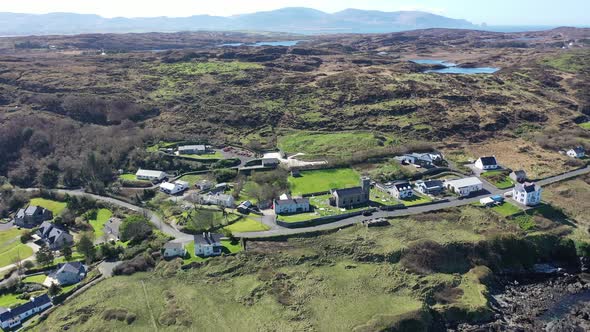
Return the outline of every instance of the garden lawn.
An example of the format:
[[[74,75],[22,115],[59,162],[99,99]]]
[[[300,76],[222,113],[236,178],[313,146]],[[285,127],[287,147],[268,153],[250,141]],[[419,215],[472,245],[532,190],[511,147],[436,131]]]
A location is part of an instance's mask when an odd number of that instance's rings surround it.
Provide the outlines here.
[[[496,206],[495,206],[491,209],[495,211],[505,217],[511,216],[519,213],[523,211],[522,210],[516,206],[508,202],[504,202],[503,204]]]
[[[46,277],[46,275],[44,274],[39,274],[41,275],[36,275],[27,277],[23,279],[22,280],[23,283],[36,283],[41,284],[45,281]]]
[[[13,228],[0,232],[0,267],[7,266],[13,264],[13,258],[18,257],[22,260],[27,258],[33,255],[33,251],[28,245],[20,243],[20,237],[24,231],[14,228]]]
[[[178,179],[179,180],[188,182],[191,188],[198,182],[204,179],[204,177],[203,175],[199,175],[193,174],[191,175],[185,175]]]
[[[400,202],[406,206],[412,206],[420,204],[428,203],[432,201],[430,198],[424,196],[420,196],[416,194],[413,195],[413,196],[409,198],[401,199]]]
[[[102,208],[97,211],[96,219],[89,220],[90,225],[92,226],[94,230],[95,236],[97,239],[103,236],[104,235],[104,231],[103,229],[106,222],[111,218],[112,214],[112,212],[108,209],[106,209]]]
[[[232,224],[228,226],[224,227],[224,229],[229,231],[233,233],[251,232],[264,231],[271,229],[262,223],[254,219],[249,217],[245,217]]]
[[[54,264],[65,263],[67,262],[82,261],[85,259],[83,255],[83,254],[80,253],[74,250],[72,254],[72,257],[68,260],[63,256],[58,257],[54,260]]]
[[[514,184],[510,178],[508,173],[504,170],[496,170],[494,171],[487,171],[482,173],[482,177],[486,178],[489,182],[496,186],[499,189],[506,189],[510,188],[514,186]]]
[[[336,169],[329,169],[306,171],[302,171],[300,177],[289,177],[288,181],[293,195],[299,195],[311,193],[324,192],[328,191],[331,189],[340,189],[359,186],[360,176],[355,170],[348,168],[340,168]]]
[[[215,160],[224,159],[224,158],[221,152],[217,151],[215,153],[197,154],[184,154],[178,156],[194,159],[197,160]]]
[[[122,180],[129,181],[139,181],[136,176],[135,174],[129,173],[124,173],[126,174],[122,174],[118,177]]]
[[[27,302],[26,300],[17,299],[18,294],[6,294],[4,295],[0,295],[0,307],[9,308],[14,305],[19,304],[21,304]]]
[[[43,208],[45,208],[52,211],[54,216],[58,215],[65,209],[67,205],[65,202],[61,202],[47,199],[43,198],[34,198],[30,200],[30,205],[39,206]]]

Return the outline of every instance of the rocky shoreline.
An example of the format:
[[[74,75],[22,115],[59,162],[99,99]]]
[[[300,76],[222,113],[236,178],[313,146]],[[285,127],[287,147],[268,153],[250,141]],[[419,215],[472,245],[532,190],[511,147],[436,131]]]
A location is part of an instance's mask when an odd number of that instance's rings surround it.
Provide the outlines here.
[[[493,321],[482,324],[462,324],[456,327],[454,331],[518,331],[577,332],[590,331],[590,273],[571,274],[564,273],[547,275],[539,274],[517,277],[503,277],[491,290],[491,307],[496,313]]]

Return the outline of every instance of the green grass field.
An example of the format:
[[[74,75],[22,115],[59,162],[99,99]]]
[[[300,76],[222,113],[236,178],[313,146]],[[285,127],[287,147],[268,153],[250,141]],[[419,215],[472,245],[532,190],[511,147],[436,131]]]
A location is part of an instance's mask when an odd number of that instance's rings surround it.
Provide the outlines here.
[[[341,168],[339,169],[330,169],[307,171],[302,171],[300,177],[289,177],[288,181],[293,195],[301,195],[306,193],[323,192],[331,189],[344,188],[359,186],[360,176],[355,170],[348,168]]]
[[[52,211],[54,216],[58,215],[65,209],[67,205],[65,202],[61,202],[47,199],[43,198],[34,198],[30,200],[30,205],[33,205],[42,207]]]
[[[0,232],[0,267],[9,266],[7,265],[13,264],[13,260],[18,257],[22,260],[29,257],[33,255],[33,251],[28,245],[20,243],[20,237],[24,230],[19,230],[15,228],[13,228]]]
[[[582,127],[584,129],[590,130],[590,122],[586,122],[581,124],[580,123],[580,127]]]
[[[491,209],[503,216],[506,217],[514,215],[518,213],[522,212],[522,210],[516,206],[508,202],[504,202],[503,204],[495,206]]]
[[[17,299],[18,294],[6,294],[4,295],[0,295],[0,307],[9,308],[13,306],[27,302],[27,300]]]
[[[106,209],[102,208],[104,209],[99,209],[97,212],[96,219],[89,220],[90,225],[92,226],[94,230],[95,238],[100,238],[104,235],[104,231],[103,229],[106,222],[112,217],[112,212],[108,209]]]
[[[365,151],[377,148],[386,143],[382,139],[376,138],[373,133],[361,132],[322,133],[312,132],[296,132],[282,136],[278,138],[278,145],[280,149],[289,153],[303,153],[315,156],[335,156],[348,155],[360,151]]]
[[[249,217],[246,217],[228,226],[224,227],[224,229],[234,233],[250,232],[265,231],[271,229],[259,221]]]
[[[23,279],[22,278],[22,282],[27,283],[37,283],[42,284],[46,278],[47,276],[44,274],[39,274],[41,275],[36,275],[27,277]]]

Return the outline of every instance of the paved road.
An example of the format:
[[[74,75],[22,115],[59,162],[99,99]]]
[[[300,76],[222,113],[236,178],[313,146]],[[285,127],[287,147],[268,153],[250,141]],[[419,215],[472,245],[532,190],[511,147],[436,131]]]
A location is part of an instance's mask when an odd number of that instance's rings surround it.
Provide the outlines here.
[[[99,201],[101,201],[118,206],[140,213],[144,214],[156,228],[168,235],[172,236],[181,241],[189,241],[193,239],[192,235],[183,233],[177,229],[167,224],[155,213],[150,210],[113,198],[87,193],[82,190],[71,190],[57,189],[56,192],[63,194],[67,194],[71,196],[87,196]],[[34,190],[33,188],[28,190]]]
[[[385,217],[396,217],[414,215],[438,210],[467,205],[477,202],[484,197],[498,194],[503,195],[508,192],[512,191],[512,189],[500,190],[484,182],[484,188],[487,188],[488,193],[473,197],[460,200],[456,199],[447,202],[391,211],[380,211],[373,213],[370,217],[358,216],[348,218],[331,223],[323,225],[293,229],[283,228],[277,229],[273,229],[263,232],[257,232],[241,233],[233,234],[237,237],[246,238],[258,238],[298,234],[342,228],[353,224],[362,222],[364,220]],[[590,166],[579,170],[569,172],[537,181],[539,185],[544,186],[579,176],[585,174],[590,173]]]
[[[395,217],[412,215],[461,206],[468,205],[475,202],[484,197],[498,194],[503,195],[512,189],[500,190],[494,187],[486,181],[484,181],[484,187],[488,192],[475,197],[468,198],[460,200],[456,199],[446,202],[391,211],[380,211],[376,212],[370,217],[357,216],[348,218],[331,223],[317,226],[293,229],[273,227],[271,230],[263,232],[235,233],[234,236],[244,238],[256,238],[288,235],[335,229],[362,222],[363,220],[384,217]],[[145,214],[156,227],[166,234],[175,237],[178,242],[188,242],[193,240],[193,235],[183,233],[177,229],[163,222],[159,216],[150,210],[119,200],[109,197],[86,193],[81,190],[68,190],[58,189],[57,192],[74,196],[81,196],[86,195],[95,199]],[[537,181],[539,185],[544,186],[579,176],[585,174],[590,173],[590,165],[585,168],[569,172]],[[266,225],[268,221],[265,217],[264,221]],[[27,189],[25,190],[32,191],[37,189]]]

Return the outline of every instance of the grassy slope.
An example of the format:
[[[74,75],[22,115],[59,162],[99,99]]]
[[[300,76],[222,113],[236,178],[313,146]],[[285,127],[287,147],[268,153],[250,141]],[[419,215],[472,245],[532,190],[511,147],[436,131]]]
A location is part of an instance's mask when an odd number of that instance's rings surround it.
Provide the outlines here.
[[[360,177],[358,173],[352,169],[343,168],[341,169],[330,169],[310,171],[301,171],[301,177],[289,177],[288,181],[290,185],[292,193],[295,195],[300,195],[305,193],[322,192],[337,188],[344,188],[358,186]]]
[[[20,259],[24,259],[29,257],[33,254],[33,250],[28,246],[20,242],[20,236],[24,231],[14,228],[0,232],[0,267],[3,267],[12,264],[15,257],[20,257]]]
[[[374,134],[366,132],[350,132],[328,133],[296,132],[281,136],[278,140],[278,146],[284,151],[291,153],[303,153],[318,156],[328,156],[349,155],[355,152],[378,148],[380,140],[376,138]]]
[[[585,181],[581,178],[555,184],[548,187],[544,188],[543,195],[544,199],[554,205],[564,210],[567,215],[575,220],[577,224],[570,237],[578,241],[582,241],[590,243],[590,235],[587,230],[590,228],[590,214],[587,212],[590,211],[590,182],[588,176]]]
[[[182,176],[179,180],[189,182],[191,188],[194,187],[195,183],[196,183],[206,178],[202,175],[184,175],[186,176]]]
[[[222,329],[299,331],[304,330],[333,331],[347,331],[382,316],[393,316],[420,310],[424,291],[441,284],[449,284],[456,276],[436,273],[425,277],[409,274],[397,265],[388,263],[378,264],[357,262],[341,257],[340,246],[346,251],[354,246],[358,252],[382,253],[400,249],[419,238],[431,238],[442,242],[455,241],[477,241],[485,237],[484,230],[499,229],[504,226],[490,218],[482,209],[468,207],[465,211],[446,215],[433,215],[428,222],[406,219],[396,219],[391,227],[376,229],[354,227],[317,238],[292,239],[287,242],[294,247],[266,254],[263,261],[259,256],[246,254],[235,258],[225,257],[210,259],[203,268],[179,272],[174,276],[162,277],[157,273],[143,273],[128,277],[116,277],[100,283],[82,296],[57,309],[38,329],[59,331],[66,324],[78,331],[90,331],[99,327],[103,329],[140,331],[153,329],[150,316],[154,317],[160,331]],[[123,322],[102,320],[102,313],[109,308],[122,308],[137,315],[137,320],[130,327]],[[461,284],[465,295],[459,303],[477,303],[479,293],[470,291],[480,289],[479,284],[466,277]],[[186,326],[181,325],[167,326],[158,318],[168,315],[163,313],[170,310],[170,300],[166,301],[167,293],[172,295],[176,304],[174,310],[177,321],[190,320]],[[308,256],[323,253],[328,261],[318,265],[319,260],[299,261],[302,255]],[[142,282],[145,282],[151,313],[146,305]],[[84,312],[89,312],[87,322],[80,322],[77,317]],[[319,245],[330,243],[330,249]]]
[[[111,218],[112,214],[112,212],[108,209],[106,209],[102,208],[104,209],[99,209],[97,213],[96,219],[89,220],[90,225],[92,226],[94,230],[95,236],[97,239],[103,236],[104,235],[104,231],[103,229],[106,222]]]
[[[42,207],[50,210],[53,212],[54,216],[56,216],[64,210],[67,204],[64,202],[55,201],[47,199],[41,198],[34,198],[30,200],[30,205],[34,205]]]

